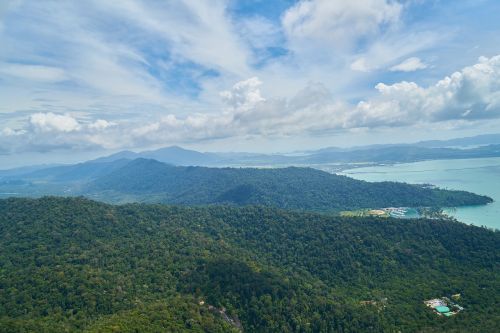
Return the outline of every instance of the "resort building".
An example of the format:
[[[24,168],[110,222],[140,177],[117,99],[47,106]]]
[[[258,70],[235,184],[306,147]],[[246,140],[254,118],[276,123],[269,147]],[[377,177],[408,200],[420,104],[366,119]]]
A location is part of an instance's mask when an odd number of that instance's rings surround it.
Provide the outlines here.
[[[463,310],[463,307],[460,306],[450,301],[450,299],[446,297],[441,297],[443,298],[438,298],[425,301],[424,302],[425,305],[434,310],[436,314],[441,315],[448,317],[454,315]]]

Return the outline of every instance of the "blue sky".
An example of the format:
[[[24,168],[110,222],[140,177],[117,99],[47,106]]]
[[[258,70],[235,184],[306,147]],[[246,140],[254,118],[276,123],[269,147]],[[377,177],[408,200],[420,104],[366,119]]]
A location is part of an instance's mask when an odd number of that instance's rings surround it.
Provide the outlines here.
[[[405,1],[379,0],[338,1],[334,0],[266,0],[154,1],[128,0],[40,1],[4,0],[0,3],[0,162],[3,167],[51,161],[73,161],[124,149],[142,150],[174,144],[206,151],[289,151],[335,145],[345,146],[379,142],[402,142],[499,132],[500,102],[500,2],[483,0],[468,1],[411,0]]]

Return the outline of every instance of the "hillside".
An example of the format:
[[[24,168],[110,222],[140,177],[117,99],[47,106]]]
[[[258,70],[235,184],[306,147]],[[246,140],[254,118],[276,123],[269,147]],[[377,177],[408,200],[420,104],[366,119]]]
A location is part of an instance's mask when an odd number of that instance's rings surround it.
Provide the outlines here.
[[[190,205],[225,204],[244,205],[261,205],[300,210],[329,211],[347,209],[398,206],[425,207],[443,207],[491,203],[491,198],[461,191],[449,191],[393,182],[370,183],[309,168],[287,168],[269,169],[233,168],[177,167],[164,164],[153,160],[137,159],[95,180],[85,189],[87,194],[106,200],[119,201],[124,198],[128,200]]]
[[[128,164],[131,160],[124,159],[121,159],[110,162],[92,163],[90,162],[74,164],[75,165],[67,165],[45,168],[22,174],[16,176],[26,181],[34,180],[37,181],[43,180],[44,181],[49,181],[57,183],[72,182],[74,181],[79,182],[85,182],[107,174],[116,169],[118,169]],[[8,178],[14,178],[12,176]]]
[[[499,303],[500,273],[500,233],[455,222],[423,220],[412,221],[342,218],[261,208],[231,208],[227,207],[189,208],[148,205],[110,206],[83,198],[0,199],[0,332],[157,332],[161,331],[190,332],[236,332],[237,328],[227,318],[240,321],[245,332],[495,332],[500,322],[496,309]],[[460,304],[466,309],[452,318],[438,317],[422,304],[423,300],[460,292]],[[218,312],[226,308],[226,318]]]

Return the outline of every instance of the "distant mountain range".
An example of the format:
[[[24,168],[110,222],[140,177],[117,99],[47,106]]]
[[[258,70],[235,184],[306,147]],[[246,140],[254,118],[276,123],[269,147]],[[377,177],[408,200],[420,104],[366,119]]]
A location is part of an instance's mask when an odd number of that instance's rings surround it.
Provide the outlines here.
[[[287,154],[220,153],[203,153],[175,146],[141,152],[124,151],[94,160],[93,162],[108,162],[123,159],[133,159],[137,158],[154,159],[158,161],[174,165],[189,166],[281,166],[341,163],[345,164],[362,162],[383,163],[399,163],[438,159],[461,159],[487,157],[500,157],[500,134],[492,134],[473,137],[439,141],[424,141],[412,144],[376,145],[348,148],[330,147],[291,155]],[[467,148],[458,148],[461,146],[467,146]]]
[[[407,145],[405,146],[393,146],[377,148],[365,148],[356,150],[335,152],[333,151],[324,151],[295,159],[305,164],[347,163],[365,162],[382,163],[400,163],[420,161],[425,160],[448,159],[460,159],[490,157],[500,157],[500,145],[490,145],[467,149],[451,148],[432,148],[422,147],[415,145]]]
[[[401,147],[408,147],[413,146],[413,147],[436,148],[471,148],[481,146],[500,144],[500,134],[484,134],[486,135],[481,135],[469,137],[457,138],[445,140],[431,140],[421,141],[414,143],[377,144],[361,146],[355,146],[346,148],[336,147],[328,147],[316,150],[312,150],[303,152],[302,153],[307,155],[316,153],[331,152],[348,152],[358,150],[365,150],[374,149],[376,150],[384,148]]]
[[[457,138],[446,140],[436,140],[422,141],[417,143],[416,145],[427,147],[457,147],[485,145],[496,144],[500,144],[500,134],[486,134],[470,137]]]
[[[423,141],[411,144],[392,144],[361,146],[348,148],[330,147],[314,150],[298,152],[291,154],[267,154],[236,152],[215,152],[205,153],[174,146],[139,152],[123,151],[89,161],[93,163],[105,163],[120,160],[131,160],[139,158],[152,159],[168,164],[180,166],[235,167],[311,166],[325,164],[340,164],[339,169],[351,168],[351,163],[400,163],[440,159],[460,159],[490,157],[500,157],[500,134],[489,134],[472,137],[443,140]],[[6,170],[0,170],[0,178],[18,175],[24,175],[32,171],[48,169],[50,165],[38,165]]]
[[[363,162],[382,163],[400,163],[440,159],[460,159],[490,157],[500,157],[500,144],[461,149],[457,148],[444,148],[438,147],[432,148],[415,145],[399,145],[364,147],[348,150],[337,148],[327,148],[301,155],[283,155],[275,154],[271,155],[261,154],[231,153],[203,153],[174,146],[151,151],[136,153],[128,151],[121,152],[91,161],[96,163],[109,162],[124,159],[132,159],[139,158],[152,159],[169,164],[183,166],[212,166],[216,167],[229,166],[302,166],[319,164],[340,163],[346,164]]]

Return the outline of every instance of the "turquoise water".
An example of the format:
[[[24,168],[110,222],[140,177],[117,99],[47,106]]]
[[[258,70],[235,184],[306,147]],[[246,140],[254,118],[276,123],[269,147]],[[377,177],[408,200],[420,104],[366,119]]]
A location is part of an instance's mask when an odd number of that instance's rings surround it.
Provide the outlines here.
[[[342,174],[358,179],[369,181],[383,181],[387,180],[411,183],[428,183],[436,185],[442,188],[470,191],[479,194],[487,195],[493,198],[496,202],[483,206],[472,206],[449,209],[446,212],[463,222],[491,228],[500,229],[500,158],[481,158],[479,159],[449,160],[438,160],[410,163],[382,166],[368,167],[346,170]]]

